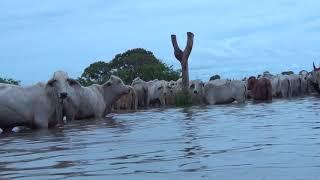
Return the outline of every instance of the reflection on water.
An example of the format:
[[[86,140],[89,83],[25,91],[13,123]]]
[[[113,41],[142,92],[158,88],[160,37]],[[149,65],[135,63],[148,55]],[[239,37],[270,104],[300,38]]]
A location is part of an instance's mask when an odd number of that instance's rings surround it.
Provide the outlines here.
[[[317,179],[320,173],[320,126],[319,113],[320,108],[319,97],[309,97],[292,100],[281,100],[267,103],[239,105],[235,104],[227,105],[168,109],[156,109],[128,114],[115,114],[109,118],[84,121],[74,121],[65,126],[50,130],[33,132],[29,130],[23,130],[19,133],[1,134],[0,141],[0,177],[5,179],[16,178],[32,179],[99,178],[105,177],[121,179],[170,179],[177,178],[183,175],[184,179],[239,179],[291,179]]]

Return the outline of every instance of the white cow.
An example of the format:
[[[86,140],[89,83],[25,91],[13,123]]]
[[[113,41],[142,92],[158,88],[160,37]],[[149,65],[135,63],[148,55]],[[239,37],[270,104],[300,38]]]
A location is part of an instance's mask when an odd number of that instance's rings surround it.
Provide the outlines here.
[[[278,75],[278,76],[280,80],[281,96],[279,97],[286,98],[290,98],[291,96],[291,87],[289,77],[288,75]]]
[[[61,71],[56,71],[53,75],[52,79],[48,81],[50,82],[47,82],[53,85],[52,86],[56,87],[56,88],[59,92],[58,91],[60,98],[65,98],[67,97],[70,86],[71,85],[76,82],[68,76],[67,72]]]
[[[211,81],[209,81],[204,87],[204,91],[206,102],[209,104],[222,104],[231,103],[235,101],[239,103],[244,103],[246,99],[247,89],[246,83],[242,81],[233,80],[233,81],[229,80],[219,79]]]
[[[58,97],[61,96],[61,89],[57,89],[54,84],[51,80],[46,84],[42,83],[27,87],[23,87],[14,85],[4,84],[0,84],[0,128],[4,130],[10,130],[14,127],[19,126],[26,126],[32,128],[45,128],[54,127],[58,123],[62,122],[62,99]]]
[[[295,74],[292,74],[288,75],[288,76],[290,83],[290,96],[293,97],[297,97],[301,95],[301,77],[299,75]]]
[[[175,99],[178,91],[177,88],[177,82],[171,80],[170,82],[166,82],[164,83],[165,87],[164,88],[165,100],[165,104],[168,106],[172,106],[176,104]]]
[[[290,85],[289,76],[287,75],[274,75],[267,71],[263,73],[263,77],[267,78],[270,80],[272,87],[272,96],[275,98],[288,98],[291,96],[290,89]]]
[[[95,118],[99,118],[103,117],[111,111],[111,106],[123,95],[129,93],[129,87],[123,84],[122,80],[115,76],[111,76],[109,80],[105,83],[101,85],[97,85],[95,84],[88,87],[83,87],[77,82],[75,82],[71,85],[72,89],[69,94],[67,98],[67,103],[64,103],[64,111],[67,117],[67,120],[80,119]]]
[[[200,80],[191,80],[189,83],[189,93],[191,97],[191,100],[192,104],[196,105],[199,104],[203,104],[204,102],[204,83]]]
[[[271,83],[272,89],[272,96],[276,98],[276,97],[280,97],[281,95],[281,82],[279,74],[278,76],[272,75],[269,71],[265,71],[262,76],[263,77],[269,79]]]
[[[309,89],[310,89],[308,81],[309,76],[309,72],[307,71],[303,70],[299,72],[300,77],[301,81],[301,91],[302,95],[310,94],[309,93]]]
[[[147,82],[146,82],[138,77],[134,79],[131,85],[136,92],[138,101],[138,107],[147,108],[148,106],[148,86]]]
[[[148,86],[148,105],[155,106],[159,105],[161,106],[165,106],[166,104],[166,96],[168,92],[168,90],[166,87],[167,82],[163,80],[156,80],[158,79],[151,81],[147,82]]]

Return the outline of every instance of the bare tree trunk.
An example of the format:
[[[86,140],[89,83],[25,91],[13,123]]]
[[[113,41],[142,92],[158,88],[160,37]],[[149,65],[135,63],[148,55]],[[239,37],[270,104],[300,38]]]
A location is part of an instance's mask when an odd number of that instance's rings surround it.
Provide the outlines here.
[[[193,44],[194,34],[191,32],[187,32],[187,44],[183,52],[182,50],[181,50],[177,42],[176,35],[171,35],[171,39],[173,46],[174,50],[174,54],[177,60],[180,62],[182,70],[182,88],[183,92],[187,94],[188,93],[189,81],[189,74],[188,63],[188,59],[192,50]]]

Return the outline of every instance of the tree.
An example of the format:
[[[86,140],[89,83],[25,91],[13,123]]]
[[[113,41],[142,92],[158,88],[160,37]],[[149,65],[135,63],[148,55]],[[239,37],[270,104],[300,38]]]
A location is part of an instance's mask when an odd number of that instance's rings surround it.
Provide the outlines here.
[[[192,50],[193,44],[194,34],[191,32],[187,32],[187,44],[183,52],[182,50],[181,50],[177,42],[176,35],[171,35],[171,39],[173,46],[174,50],[174,54],[177,60],[180,62],[182,70],[182,88],[183,92],[187,95],[188,94],[189,80],[189,74],[188,63],[188,59]]]
[[[179,78],[180,72],[179,70],[175,70],[170,66],[167,65],[160,60],[156,58],[152,52],[141,48],[135,48],[127,51],[123,53],[118,54],[108,63],[101,61],[92,64],[84,70],[84,72],[80,78],[79,77],[79,82],[83,85],[87,86],[94,83],[101,84],[109,79],[110,75],[114,75],[118,76],[127,84],[131,84],[134,78],[139,77],[147,81],[155,79],[166,80],[176,80]]]
[[[211,76],[209,81],[212,81],[217,79],[221,79],[220,75],[214,75],[212,76]]]
[[[10,84],[19,85],[20,85],[20,81],[9,78],[8,79],[4,78],[1,78],[0,76],[0,83]]]
[[[106,78],[110,76],[110,67],[107,65],[109,64],[102,61],[98,61],[89,65],[90,66],[86,68],[80,78],[78,78],[78,81],[84,86],[88,86],[92,84],[102,84],[107,80]]]

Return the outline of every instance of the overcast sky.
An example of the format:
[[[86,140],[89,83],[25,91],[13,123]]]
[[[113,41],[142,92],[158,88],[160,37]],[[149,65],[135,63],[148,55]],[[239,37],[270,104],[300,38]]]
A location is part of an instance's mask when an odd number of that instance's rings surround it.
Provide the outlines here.
[[[48,80],[56,70],[66,70],[71,77],[78,77],[89,64],[99,60],[111,60],[116,54],[131,48],[142,47],[154,52],[157,57],[179,69],[179,65],[173,55],[173,51],[170,39],[170,34],[177,34],[180,46],[185,47],[186,31],[192,31],[195,35],[194,48],[190,58],[191,79],[200,78],[205,80],[213,74],[219,73],[224,77],[232,78],[260,73],[266,69],[275,73],[282,70],[292,70],[297,71],[301,69],[311,70],[312,61],[320,62],[319,56],[320,24],[319,1],[277,0],[262,1],[250,0],[172,0],[153,1],[147,0],[88,0],[84,1],[80,0],[30,0],[26,1],[16,0],[0,0],[0,76],[21,80],[23,84],[28,84]]]

